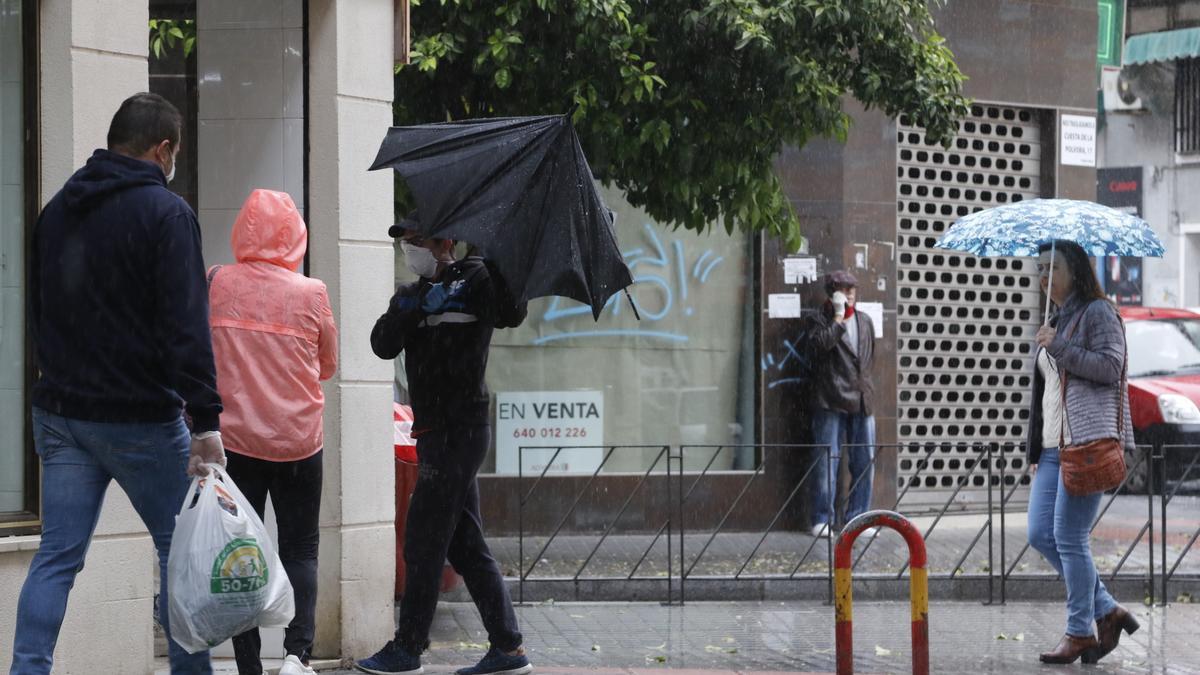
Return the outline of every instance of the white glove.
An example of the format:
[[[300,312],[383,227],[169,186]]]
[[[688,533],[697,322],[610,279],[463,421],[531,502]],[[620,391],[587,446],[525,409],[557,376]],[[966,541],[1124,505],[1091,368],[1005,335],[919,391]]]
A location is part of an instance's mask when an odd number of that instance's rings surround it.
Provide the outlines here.
[[[192,434],[187,473],[190,477],[205,474],[203,464],[212,463],[226,466],[226,458],[220,432],[215,431]]]
[[[830,298],[833,306],[835,320],[840,321],[844,320],[846,307],[848,300],[847,296],[841,291],[835,291]]]

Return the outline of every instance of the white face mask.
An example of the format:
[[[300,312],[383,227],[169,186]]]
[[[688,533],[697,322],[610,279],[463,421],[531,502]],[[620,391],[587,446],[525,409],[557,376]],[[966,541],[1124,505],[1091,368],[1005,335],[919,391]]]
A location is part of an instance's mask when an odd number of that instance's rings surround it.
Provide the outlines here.
[[[176,152],[172,154],[172,162],[170,171],[166,172],[165,179],[168,184],[172,182],[175,176],[177,167],[177,157],[178,153]]]
[[[406,242],[400,242],[405,255],[405,263],[407,268],[419,277],[431,278],[436,274],[438,262],[431,251],[426,248],[410,244]]]

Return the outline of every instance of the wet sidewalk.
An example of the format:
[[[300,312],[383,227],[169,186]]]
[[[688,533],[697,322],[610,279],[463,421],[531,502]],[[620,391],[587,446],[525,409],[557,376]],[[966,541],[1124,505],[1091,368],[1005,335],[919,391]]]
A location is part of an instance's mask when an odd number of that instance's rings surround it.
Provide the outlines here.
[[[827,673],[835,669],[833,608],[814,602],[697,602],[681,607],[647,603],[548,603],[521,606],[517,610],[535,672],[543,675],[581,673],[653,673],[662,672],[722,675],[737,673]],[[986,606],[972,602],[933,602],[930,611],[931,672],[939,673],[1042,673],[1055,672],[1188,674],[1200,672],[1200,656],[1193,643],[1200,628],[1200,605],[1178,603],[1166,608],[1131,607],[1143,626],[1135,635],[1124,637],[1119,648],[1095,667],[1048,668],[1038,663],[1038,652],[1054,647],[1065,625],[1065,609],[1061,603],[1012,602],[1003,606]],[[857,603],[854,609],[856,673],[910,673],[911,659],[907,602]],[[424,663],[427,674],[443,674],[476,661],[485,649],[487,640],[472,604],[444,602],[439,608]],[[332,671],[349,675],[352,670]]]

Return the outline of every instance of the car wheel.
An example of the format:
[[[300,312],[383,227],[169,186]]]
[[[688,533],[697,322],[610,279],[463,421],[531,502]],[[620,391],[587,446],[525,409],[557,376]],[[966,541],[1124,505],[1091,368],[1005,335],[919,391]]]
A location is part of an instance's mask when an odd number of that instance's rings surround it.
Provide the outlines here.
[[[1125,488],[1127,492],[1135,494],[1146,494],[1148,485],[1151,461],[1146,449],[1142,448],[1131,449],[1125,448],[1125,459],[1127,474]]]

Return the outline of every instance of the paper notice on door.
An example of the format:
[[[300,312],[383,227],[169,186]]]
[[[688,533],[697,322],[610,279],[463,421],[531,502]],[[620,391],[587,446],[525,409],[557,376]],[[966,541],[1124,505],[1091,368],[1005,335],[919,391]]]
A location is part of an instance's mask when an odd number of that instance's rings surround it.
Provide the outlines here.
[[[798,284],[816,280],[817,276],[816,265],[816,259],[812,257],[793,257],[783,259],[784,273],[784,280],[786,284]]]
[[[884,334],[883,329],[884,315],[882,303],[874,302],[859,302],[854,305],[856,311],[862,312],[871,318],[873,325],[875,338],[882,338]]]
[[[768,294],[768,317],[773,319],[798,318],[801,316],[801,303],[799,294]]]

